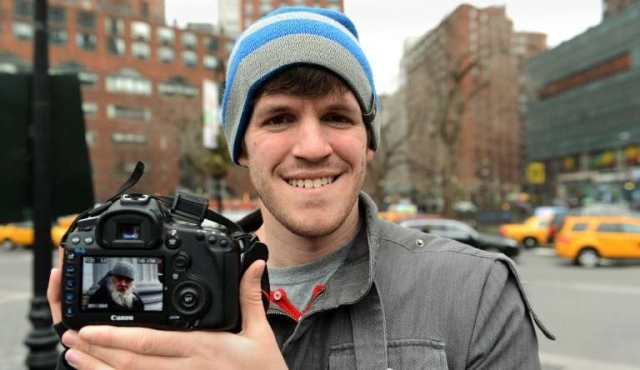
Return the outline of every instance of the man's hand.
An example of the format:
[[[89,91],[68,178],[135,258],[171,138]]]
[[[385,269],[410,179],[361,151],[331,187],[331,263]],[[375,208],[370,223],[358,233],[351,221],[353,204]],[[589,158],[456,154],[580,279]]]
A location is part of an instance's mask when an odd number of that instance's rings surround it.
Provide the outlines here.
[[[265,261],[255,261],[243,276],[240,286],[240,303],[243,320],[241,333],[192,331],[188,332],[165,331],[143,328],[135,328],[104,326],[86,326],[78,332],[68,330],[63,337],[63,343],[70,348],[66,355],[67,363],[78,369],[133,369],[147,370],[182,369],[287,369],[272,331],[267,321],[263,306],[260,279],[265,266]],[[54,322],[60,321],[60,306],[59,297],[52,297],[52,290],[51,282],[57,283],[59,294],[60,272],[53,271],[48,294],[52,312],[57,309],[54,315]]]

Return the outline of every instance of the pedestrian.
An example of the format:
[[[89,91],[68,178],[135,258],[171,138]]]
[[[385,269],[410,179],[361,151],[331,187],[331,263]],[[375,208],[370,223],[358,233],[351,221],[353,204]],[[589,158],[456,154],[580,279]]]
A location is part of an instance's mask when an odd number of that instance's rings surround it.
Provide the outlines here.
[[[540,369],[534,320],[545,335],[552,337],[535,316],[518,279],[513,263],[508,258],[381,220],[373,200],[361,190],[368,162],[378,147],[381,117],[370,66],[360,47],[356,28],[344,14],[322,8],[284,7],[258,20],[238,39],[229,61],[222,109],[225,134],[234,163],[246,167],[261,202],[260,210],[241,222],[245,229],[253,232],[269,247],[270,307],[264,312],[259,280],[265,266],[263,261],[254,262],[241,281],[240,302],[243,317],[242,330],[237,334],[218,332],[170,332],[143,328],[85,327],[78,332],[67,331],[62,340],[70,349],[65,356],[70,365],[82,369],[259,369]],[[59,270],[52,274],[49,296],[55,323],[60,321]]]

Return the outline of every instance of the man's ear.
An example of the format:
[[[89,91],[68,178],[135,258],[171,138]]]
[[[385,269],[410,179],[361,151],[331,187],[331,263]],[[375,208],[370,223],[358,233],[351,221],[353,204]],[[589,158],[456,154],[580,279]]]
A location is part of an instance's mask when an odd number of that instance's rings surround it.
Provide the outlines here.
[[[367,162],[371,161],[373,157],[374,153],[374,152],[371,148],[367,148],[366,158]]]
[[[248,168],[248,162],[249,160],[247,154],[246,155],[247,152],[244,146],[245,145],[243,145],[239,154],[238,159],[238,163],[243,167]]]

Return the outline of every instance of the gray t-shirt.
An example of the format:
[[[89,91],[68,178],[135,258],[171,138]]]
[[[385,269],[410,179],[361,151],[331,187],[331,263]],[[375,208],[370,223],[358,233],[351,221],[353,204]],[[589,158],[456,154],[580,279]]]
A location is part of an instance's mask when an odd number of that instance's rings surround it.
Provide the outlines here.
[[[329,255],[317,260],[302,265],[282,268],[269,268],[269,278],[272,292],[281,289],[285,291],[288,299],[299,311],[303,312],[309,303],[312,297],[315,286],[326,284],[345,259],[356,237],[354,237],[339,249]]]

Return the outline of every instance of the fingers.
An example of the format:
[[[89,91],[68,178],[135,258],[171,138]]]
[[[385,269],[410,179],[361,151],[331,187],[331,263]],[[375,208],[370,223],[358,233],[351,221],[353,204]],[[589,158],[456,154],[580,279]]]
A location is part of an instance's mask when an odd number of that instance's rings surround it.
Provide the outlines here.
[[[177,354],[187,353],[189,340],[201,343],[196,333],[187,338],[181,336],[185,333],[167,332],[137,328],[120,328],[101,326],[84,328],[80,332],[68,331],[63,337],[63,343],[71,348],[65,358],[71,365],[79,369],[132,369],[150,369],[157,370],[185,368],[184,358]]]
[[[95,358],[80,351],[76,349],[69,349],[65,355],[65,359],[69,365],[78,370],[114,370],[116,369]]]
[[[139,370],[160,370],[187,369],[184,362],[183,364],[179,358],[174,358],[158,356],[147,356],[128,351],[97,346],[90,346],[90,352],[85,352],[77,348],[71,349],[66,353],[65,358],[70,365],[79,370],[111,370],[116,369]]]
[[[147,355],[154,355],[180,357],[186,357],[191,351],[193,346],[197,346],[198,336],[192,333],[188,333],[171,331],[164,331],[145,328],[102,326],[88,326],[80,330],[79,337],[73,338],[73,333],[65,334],[62,342],[71,347],[76,347],[89,353],[93,354],[89,349],[94,346],[125,350]]]
[[[53,323],[56,324],[61,321],[61,306],[60,299],[61,269],[59,268],[53,268],[50,274],[48,287],[47,292],[47,298],[49,303],[50,309],[52,315]]]
[[[261,277],[266,265],[265,261],[261,260],[257,260],[249,267],[242,278],[240,285],[240,303],[243,321],[243,332],[251,336],[252,330],[258,330],[262,331],[268,324],[262,300]]]

